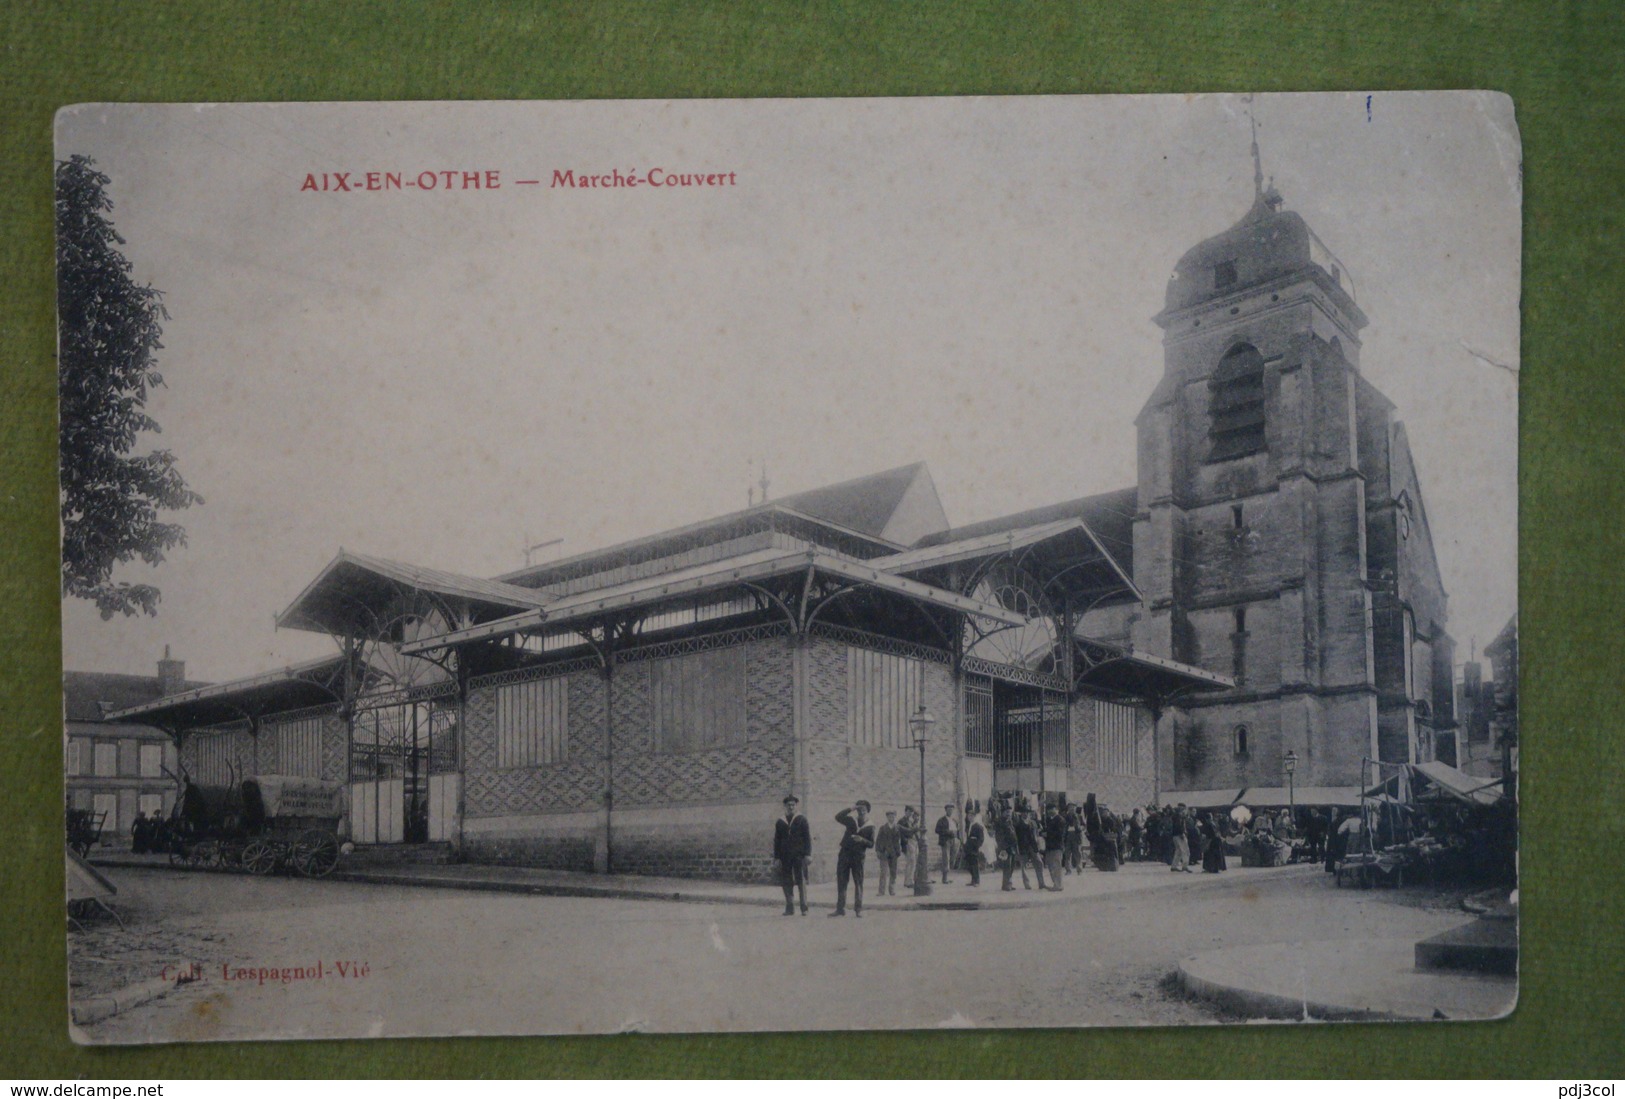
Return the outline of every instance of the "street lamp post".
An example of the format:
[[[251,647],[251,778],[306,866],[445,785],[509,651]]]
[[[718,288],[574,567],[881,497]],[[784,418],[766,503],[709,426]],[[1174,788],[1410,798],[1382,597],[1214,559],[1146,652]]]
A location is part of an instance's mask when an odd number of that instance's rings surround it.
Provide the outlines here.
[[[1284,770],[1289,782],[1289,815],[1296,829],[1295,800],[1295,784],[1294,775],[1297,762],[1296,752],[1289,750],[1284,757],[1283,764]]]
[[[932,892],[929,874],[925,825],[926,817],[926,779],[925,754],[931,731],[935,724],[935,719],[922,703],[910,719],[909,724],[915,747],[919,750],[920,764],[920,782],[919,821],[913,892],[916,897],[929,896]]]

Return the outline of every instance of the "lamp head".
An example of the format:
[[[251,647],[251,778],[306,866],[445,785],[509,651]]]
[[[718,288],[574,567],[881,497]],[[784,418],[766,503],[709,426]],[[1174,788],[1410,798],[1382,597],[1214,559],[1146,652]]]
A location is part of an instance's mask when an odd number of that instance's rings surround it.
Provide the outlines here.
[[[922,744],[929,741],[931,733],[937,720],[922,703],[908,721],[912,737],[916,744]]]

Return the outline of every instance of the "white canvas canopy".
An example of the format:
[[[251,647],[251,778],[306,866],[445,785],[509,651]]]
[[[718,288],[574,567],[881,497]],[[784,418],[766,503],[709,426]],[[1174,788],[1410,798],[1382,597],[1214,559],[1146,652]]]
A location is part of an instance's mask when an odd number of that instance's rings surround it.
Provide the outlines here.
[[[269,817],[293,816],[308,817],[338,817],[343,815],[344,787],[342,783],[304,777],[271,774],[256,776],[253,780],[259,787],[265,814]]]

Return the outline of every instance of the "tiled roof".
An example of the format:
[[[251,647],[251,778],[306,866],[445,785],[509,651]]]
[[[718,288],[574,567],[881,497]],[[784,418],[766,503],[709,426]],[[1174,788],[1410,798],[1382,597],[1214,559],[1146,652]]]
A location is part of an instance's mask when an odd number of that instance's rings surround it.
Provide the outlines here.
[[[880,537],[911,486],[924,468],[922,461],[780,498],[774,502],[816,518],[826,520],[872,536]]]
[[[99,704],[106,703],[107,712],[125,709],[158,699],[161,695],[158,677],[115,673],[65,671],[63,675],[66,716],[69,721],[99,721],[103,719],[103,707]],[[187,682],[184,689],[193,689],[203,686],[200,682]]]

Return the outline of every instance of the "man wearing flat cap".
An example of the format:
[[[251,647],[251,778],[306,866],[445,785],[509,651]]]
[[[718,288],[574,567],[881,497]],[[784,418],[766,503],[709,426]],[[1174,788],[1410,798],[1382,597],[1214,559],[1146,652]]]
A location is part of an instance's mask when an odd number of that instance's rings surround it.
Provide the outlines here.
[[[794,915],[793,890],[799,890],[800,914],[807,915],[806,879],[811,850],[810,826],[805,816],[798,812],[798,800],[793,794],[784,798],[784,815],[776,820],[773,850],[773,856],[779,867],[779,874],[785,898],[784,916]]]

